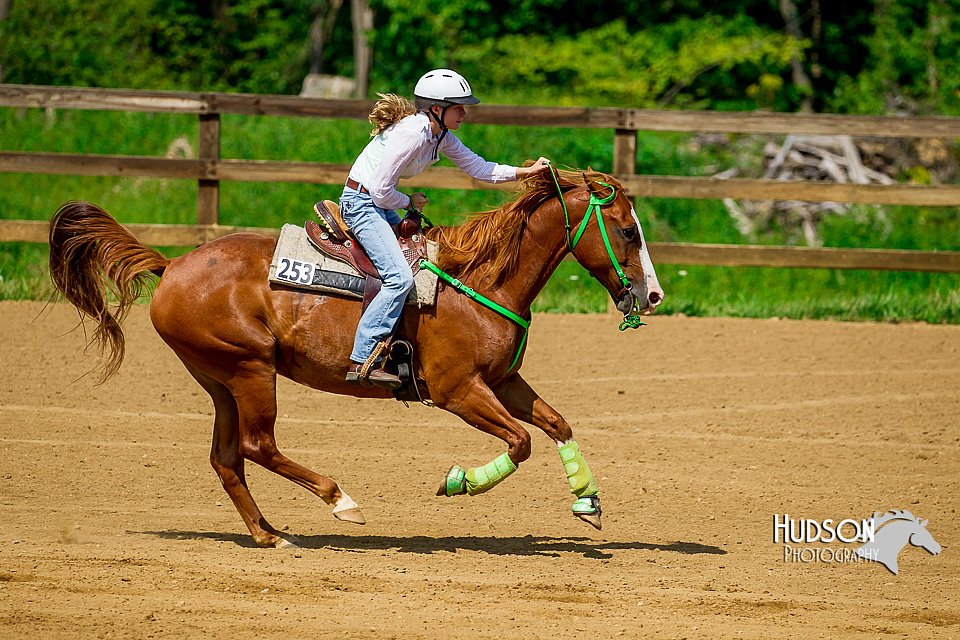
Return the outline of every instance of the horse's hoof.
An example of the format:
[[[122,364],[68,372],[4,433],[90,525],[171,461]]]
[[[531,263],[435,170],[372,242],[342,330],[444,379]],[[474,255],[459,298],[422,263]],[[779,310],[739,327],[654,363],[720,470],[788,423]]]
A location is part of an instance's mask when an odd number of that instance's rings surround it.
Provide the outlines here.
[[[340,493],[333,510],[334,517],[340,520],[362,525],[366,523],[365,519],[357,504],[342,488],[338,487]]]
[[[601,515],[598,513],[594,514],[575,514],[578,518],[586,522],[598,530],[602,530],[601,519]]]
[[[266,549],[299,548],[299,540],[294,536],[271,529],[268,531],[262,531],[252,537],[258,547]]]
[[[598,496],[585,496],[577,499],[572,506],[573,515],[586,522],[598,530],[601,530],[601,516],[602,512]]]
[[[465,494],[467,492],[465,474],[465,470],[459,465],[455,464],[449,469],[436,494],[438,496],[453,496]]]
[[[362,525],[366,524],[366,521],[361,511],[358,507],[354,507],[340,511],[334,511],[333,516],[340,520],[357,524]]]
[[[294,548],[300,548],[299,541],[296,537],[292,536],[283,536],[278,539],[273,548],[279,549]]]

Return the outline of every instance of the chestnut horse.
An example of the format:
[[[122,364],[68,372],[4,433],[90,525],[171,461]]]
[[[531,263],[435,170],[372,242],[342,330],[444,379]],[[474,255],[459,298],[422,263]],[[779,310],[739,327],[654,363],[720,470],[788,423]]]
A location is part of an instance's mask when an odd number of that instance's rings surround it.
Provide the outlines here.
[[[248,459],[298,484],[330,504],[337,519],[364,524],[359,507],[335,481],[295,463],[280,452],[273,435],[277,413],[276,378],[278,374],[318,390],[366,398],[392,398],[392,391],[344,381],[361,306],[357,299],[301,291],[267,282],[276,240],[249,232],[224,236],[172,260],[143,245],[102,209],[87,202],[68,202],[53,216],[50,231],[50,269],[57,291],[97,324],[93,337],[105,358],[101,382],[117,371],[124,354],[124,337],[119,323],[153,275],[160,276],[149,312],[155,329],[212,399],[216,409],[210,462],[257,544],[263,548],[295,545],[295,539],[269,526],[246,486],[244,463]],[[638,323],[638,314],[651,314],[664,297],[644,243],[642,229],[621,184],[609,175],[554,170],[525,179],[518,198],[498,209],[475,215],[463,225],[431,228],[429,235],[440,243],[438,266],[493,302],[517,315],[513,321],[443,282],[434,307],[407,307],[400,329],[417,351],[415,377],[424,398],[506,443],[508,451],[487,465],[466,470],[454,465],[437,495],[479,494],[501,481],[530,455],[530,435],[517,421],[533,424],[555,441],[575,500],[573,514],[600,528],[600,506],[597,485],[565,419],[539,397],[519,373],[526,333],[532,303],[568,251],[611,293],[618,309]]]

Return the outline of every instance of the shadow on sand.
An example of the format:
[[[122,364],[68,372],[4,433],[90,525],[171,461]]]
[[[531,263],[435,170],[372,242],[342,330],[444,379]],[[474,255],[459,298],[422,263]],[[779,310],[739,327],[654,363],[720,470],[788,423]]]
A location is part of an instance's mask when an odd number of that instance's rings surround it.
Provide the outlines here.
[[[611,559],[615,550],[655,550],[685,554],[727,554],[725,550],[719,547],[690,542],[679,541],[667,544],[620,541],[597,541],[584,537],[561,538],[530,536],[516,537],[474,536],[441,537],[419,536],[404,537],[359,535],[313,535],[309,536],[297,536],[297,544],[304,549],[328,549],[355,552],[393,550],[405,553],[430,554],[440,552],[475,551],[496,555],[534,556],[555,557],[562,553],[576,553],[586,558],[601,559]],[[245,547],[256,547],[248,535],[211,532],[169,530],[133,532],[173,540],[210,540],[233,543]]]

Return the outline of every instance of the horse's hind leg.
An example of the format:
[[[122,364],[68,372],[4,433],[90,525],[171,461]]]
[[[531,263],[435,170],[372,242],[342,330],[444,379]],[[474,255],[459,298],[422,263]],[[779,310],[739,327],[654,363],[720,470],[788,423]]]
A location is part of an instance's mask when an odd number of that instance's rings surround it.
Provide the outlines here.
[[[271,366],[255,363],[241,368],[229,383],[229,387],[235,401],[239,424],[239,453],[245,458],[303,487],[330,504],[334,504],[333,515],[338,519],[359,524],[365,524],[365,520],[357,504],[330,478],[316,473],[294,462],[279,452],[274,435],[276,416],[276,375]]]
[[[540,397],[519,374],[515,374],[506,381],[494,389],[494,393],[513,417],[538,427],[556,442],[568,481],[571,493],[577,498],[572,507],[573,514],[598,529],[601,529],[601,512],[598,487],[595,479],[580,450],[578,443],[574,440],[571,427],[563,417]]]
[[[240,452],[240,437],[239,418],[236,401],[232,393],[223,385],[187,364],[187,369],[212,398],[215,406],[215,422],[210,457],[210,461],[222,484],[248,528],[256,544],[261,547],[277,547],[294,546],[291,537],[278,532],[266,521],[248,489],[244,469],[244,459]]]

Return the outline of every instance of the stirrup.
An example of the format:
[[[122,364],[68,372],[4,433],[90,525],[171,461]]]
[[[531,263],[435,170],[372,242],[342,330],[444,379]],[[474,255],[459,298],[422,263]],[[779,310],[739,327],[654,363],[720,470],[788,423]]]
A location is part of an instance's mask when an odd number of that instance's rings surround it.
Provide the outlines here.
[[[376,368],[369,371],[364,378],[361,372],[352,370],[356,367],[361,367],[361,365],[352,365],[348,370],[345,379],[348,382],[358,383],[364,386],[374,386],[394,390],[402,386],[402,380],[397,376],[383,369]]]

